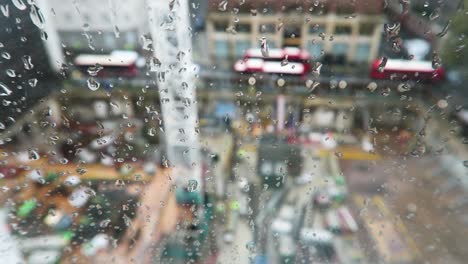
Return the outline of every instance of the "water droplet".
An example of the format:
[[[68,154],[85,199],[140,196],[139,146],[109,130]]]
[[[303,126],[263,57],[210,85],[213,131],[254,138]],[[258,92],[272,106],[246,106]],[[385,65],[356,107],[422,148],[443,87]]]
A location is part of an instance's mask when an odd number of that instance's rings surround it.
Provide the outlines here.
[[[367,87],[367,89],[368,89],[372,92],[376,90],[378,86],[376,82],[370,82]]]
[[[22,57],[23,65],[24,63],[24,67],[26,70],[30,70],[33,69],[34,66],[31,61],[31,57],[29,55],[25,55]]]
[[[153,57],[149,60],[149,64],[150,70],[151,72],[155,72],[159,70],[158,69],[161,65],[161,63],[158,58],[154,57]]]
[[[40,10],[37,6],[33,4],[32,6],[31,4],[30,15],[31,20],[35,26],[42,30],[45,26],[45,20]]]
[[[152,127],[147,131],[149,132],[147,132],[149,136],[155,136],[156,132],[155,128],[153,127]]]
[[[277,25],[276,30],[279,31],[283,28],[283,22],[281,22]]]
[[[114,34],[116,38],[120,38],[120,30],[119,29],[115,24],[114,29]]]
[[[132,225],[130,217],[128,217],[125,213],[123,216],[124,221],[126,226],[129,227]]]
[[[95,91],[99,89],[100,85],[100,84],[95,78],[91,77],[92,78],[88,78],[87,83],[88,88],[93,91]]]
[[[222,11],[226,11],[227,10],[227,6],[228,2],[227,0],[224,0],[220,2],[218,6],[218,10]]]
[[[29,79],[28,82],[29,85],[34,88],[35,87],[36,87],[38,80],[35,78],[31,79]]]
[[[12,78],[16,76],[16,74],[14,70],[12,69],[7,69],[6,72],[9,77],[13,77]]]
[[[123,180],[120,179],[116,180],[115,185],[115,186],[119,188],[123,188],[125,186],[125,182]]]
[[[436,9],[429,15],[429,19],[432,20],[434,20],[440,17],[439,11],[440,10]]]
[[[338,87],[341,89],[345,89],[347,86],[347,82],[345,80],[341,80],[338,84]]]
[[[99,225],[101,228],[105,228],[110,224],[111,220],[109,219],[104,219],[106,220],[102,220]]]
[[[288,55],[286,55],[285,59],[281,61],[280,65],[283,66],[285,66],[289,64],[288,57]]]
[[[283,78],[279,78],[277,81],[277,85],[280,87],[283,87],[285,84],[285,80]]]
[[[11,94],[12,92],[4,83],[0,82],[0,96],[7,96]]]
[[[383,72],[385,67],[388,60],[388,58],[387,57],[383,57],[378,67],[378,71],[381,72]]]
[[[5,52],[5,51],[1,53],[1,56],[6,59],[8,60],[11,59],[11,55],[7,52]]]
[[[37,151],[32,149],[29,149],[28,151],[28,155],[29,159],[34,160],[38,160],[40,157]]]
[[[442,99],[437,102],[437,106],[441,109],[445,109],[448,105],[448,102],[446,100]]]
[[[0,8],[2,13],[5,17],[9,17],[9,5],[7,4],[5,5],[0,5]]]
[[[237,31],[236,31],[234,26],[230,26],[226,28],[226,32],[232,34],[232,35],[236,35],[237,33]]]
[[[48,35],[45,31],[41,31],[41,39],[45,41],[46,40],[48,39]]]
[[[441,67],[442,63],[442,60],[441,59],[436,52],[433,52],[432,59],[432,67],[433,69],[437,69],[437,68]]]
[[[249,241],[251,242],[246,243],[246,249],[251,253],[255,252],[256,248],[255,242],[253,241]]]
[[[437,37],[441,38],[442,37],[446,35],[448,31],[449,27],[451,23],[451,20],[449,20],[444,27],[441,32],[437,34]]]
[[[120,108],[115,102],[111,101],[109,104],[111,105],[111,107],[118,109]]]
[[[265,37],[262,37],[261,40],[261,52],[263,57],[268,57],[269,55],[269,50],[267,40]]]
[[[249,85],[255,85],[256,81],[257,80],[253,77],[250,77],[248,80]]]
[[[393,24],[384,24],[384,31],[388,38],[394,37],[398,35],[401,27],[400,23],[395,23]]]
[[[20,10],[25,10],[27,7],[25,3],[24,4],[23,0],[12,0],[12,1],[16,8],[18,8]]]
[[[314,75],[315,76],[319,76],[321,71],[321,69],[323,65],[323,64],[319,62],[315,62],[315,63],[312,68],[312,72]]]
[[[188,181],[188,184],[187,189],[189,192],[193,192],[197,189],[198,185],[198,182],[196,180],[192,179]]]
[[[397,90],[402,93],[405,92],[407,92],[411,90],[411,85],[408,83],[402,83],[398,85]]]
[[[89,75],[94,77],[95,75],[96,77],[99,72],[100,71],[104,68],[102,65],[96,63],[94,66],[92,66],[88,67],[87,71]]]
[[[153,42],[151,38],[145,35],[142,35],[141,37],[142,43],[143,41],[142,45],[142,49],[146,50],[150,50],[150,46]]]

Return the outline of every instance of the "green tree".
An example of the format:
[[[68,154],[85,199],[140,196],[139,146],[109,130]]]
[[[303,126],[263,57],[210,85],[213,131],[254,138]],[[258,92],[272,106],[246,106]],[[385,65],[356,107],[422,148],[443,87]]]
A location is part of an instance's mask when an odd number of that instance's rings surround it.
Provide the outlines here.
[[[449,26],[449,31],[450,33],[446,42],[444,46],[443,52],[443,56],[446,66],[463,67],[463,68],[467,67],[468,59],[468,21],[467,23],[468,15],[468,0],[463,0],[464,6],[461,2],[459,8],[454,15]]]

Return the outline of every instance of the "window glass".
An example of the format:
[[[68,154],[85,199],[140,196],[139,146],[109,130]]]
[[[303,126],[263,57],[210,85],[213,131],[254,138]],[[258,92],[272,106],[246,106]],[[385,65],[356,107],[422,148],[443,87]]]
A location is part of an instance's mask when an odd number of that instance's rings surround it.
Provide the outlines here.
[[[351,27],[349,26],[342,26],[340,25],[335,27],[335,34],[338,35],[347,35],[351,34]]]
[[[229,54],[229,46],[227,41],[221,40],[216,40],[215,43],[215,52],[216,56],[221,57],[227,57]]]
[[[367,60],[369,57],[370,48],[370,44],[366,43],[359,43],[356,48],[355,60],[360,61],[367,61]]]
[[[346,55],[348,51],[349,45],[346,43],[340,43],[336,42],[333,44],[332,53],[332,54],[337,55]]]
[[[313,58],[319,58],[321,56],[323,48],[323,44],[322,43],[318,43],[310,41],[309,40],[307,48]]]
[[[238,57],[242,57],[245,53],[250,47],[250,41],[236,41],[235,46],[236,44],[235,50],[236,48],[236,56]]]
[[[276,31],[276,25],[274,24],[263,24],[259,26],[259,29],[260,33],[275,33]]]
[[[276,0],[102,0],[9,0],[0,3],[0,263],[82,264],[165,263],[169,264],[196,263],[308,264],[313,263],[464,264],[468,258],[468,96],[467,0],[334,0]]]
[[[373,35],[374,33],[375,25],[368,23],[362,23],[364,24],[360,24],[359,29],[359,33],[362,35]]]
[[[312,34],[317,35],[321,33],[324,33],[325,31],[325,26],[321,24],[316,24],[309,26],[309,34]]]
[[[236,25],[236,31],[240,33],[250,33],[251,31],[251,25],[249,24],[241,23]]]
[[[223,21],[221,22],[222,21],[218,21],[214,22],[214,30],[218,32],[225,32],[228,27],[228,23]]]

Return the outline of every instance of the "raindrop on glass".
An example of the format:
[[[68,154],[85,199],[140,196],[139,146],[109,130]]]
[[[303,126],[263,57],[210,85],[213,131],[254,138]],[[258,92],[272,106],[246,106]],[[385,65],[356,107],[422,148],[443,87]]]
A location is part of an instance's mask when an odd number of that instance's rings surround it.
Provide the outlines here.
[[[6,72],[9,77],[13,77],[12,78],[16,76],[16,74],[14,70],[12,69],[7,69]]]
[[[12,1],[16,8],[18,8],[20,10],[25,10],[27,7],[25,3],[24,4],[23,0],[12,0]]]
[[[87,71],[89,75],[95,77],[93,76],[97,76],[97,75],[103,68],[103,66],[99,64],[97,64],[97,63],[93,66],[88,67]]]
[[[262,37],[261,40],[261,52],[263,57],[268,57],[269,55],[269,50],[267,40],[265,37]]]
[[[92,78],[88,78],[87,83],[88,88],[93,91],[95,91],[99,89],[100,85],[100,84],[96,79],[91,77]]]
[[[2,57],[8,60],[11,59],[11,55],[7,52],[2,52],[1,55]]]
[[[32,149],[29,149],[28,151],[28,155],[29,159],[34,160],[38,160],[40,156],[39,156],[38,152]]]
[[[45,25],[45,20],[40,10],[37,6],[33,5],[31,5],[30,16],[32,22],[40,29],[44,29]]]
[[[33,69],[34,66],[31,61],[31,57],[29,55],[25,55],[22,57],[23,65],[24,63],[24,67],[26,70],[30,70]]]
[[[448,102],[446,100],[442,99],[437,102],[437,106],[441,109],[445,109],[448,105]]]
[[[198,182],[195,180],[192,179],[188,181],[188,184],[187,189],[189,192],[193,192],[197,189],[198,185]]]
[[[2,13],[5,17],[9,17],[9,5],[7,4],[5,5],[0,5],[0,8]]]
[[[35,78],[31,78],[33,79],[29,79],[28,82],[29,85],[34,88],[35,87],[36,87],[38,80]]]
[[[226,11],[227,10],[227,6],[228,2],[227,0],[224,0],[220,2],[218,6],[218,10],[222,11]]]
[[[7,96],[11,94],[12,92],[4,83],[0,82],[0,96]]]

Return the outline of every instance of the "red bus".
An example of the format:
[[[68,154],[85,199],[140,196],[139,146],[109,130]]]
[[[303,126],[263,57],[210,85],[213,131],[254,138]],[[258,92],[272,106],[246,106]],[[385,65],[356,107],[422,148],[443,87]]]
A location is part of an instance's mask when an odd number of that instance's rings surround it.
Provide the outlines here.
[[[234,69],[237,72],[248,73],[252,73],[256,72],[276,74],[293,75],[299,75],[304,76],[311,71],[310,55],[308,52],[295,47],[286,47],[282,49],[270,49],[267,56],[264,57],[260,48],[256,48],[248,49],[242,59],[235,62]]]
[[[82,54],[77,56],[74,60],[74,65],[83,73],[87,75],[101,77],[136,77],[138,73],[137,64],[138,57],[138,53],[131,51],[114,51],[109,54]]]
[[[378,58],[371,64],[370,77],[374,79],[399,80],[411,80],[427,82],[437,82],[441,81],[445,79],[445,71],[443,67],[433,68],[432,62],[428,61],[404,60],[400,59],[396,59]]]

